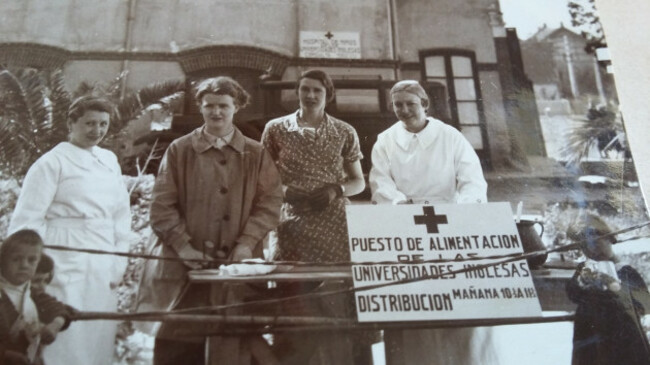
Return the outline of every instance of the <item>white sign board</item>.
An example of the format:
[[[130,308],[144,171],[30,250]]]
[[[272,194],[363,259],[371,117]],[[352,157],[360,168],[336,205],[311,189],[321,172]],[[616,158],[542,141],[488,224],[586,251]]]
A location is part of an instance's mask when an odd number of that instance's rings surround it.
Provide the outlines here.
[[[352,59],[361,59],[361,54],[360,38],[358,32],[340,32],[318,31],[300,31],[300,57],[305,58],[329,58]]]
[[[349,235],[349,243],[352,261],[363,262],[400,261],[404,264],[356,265],[351,268],[355,288],[433,275],[437,278],[381,287],[376,289],[355,291],[355,299],[359,322],[372,322],[529,317],[541,316],[541,309],[528,265],[525,260],[504,263],[474,271],[456,274],[450,273],[470,266],[503,260],[462,261],[467,258],[522,253],[523,249],[509,203],[490,203],[485,204],[397,205],[350,205],[346,207]],[[413,261],[435,259],[450,260],[446,262],[413,264]]]

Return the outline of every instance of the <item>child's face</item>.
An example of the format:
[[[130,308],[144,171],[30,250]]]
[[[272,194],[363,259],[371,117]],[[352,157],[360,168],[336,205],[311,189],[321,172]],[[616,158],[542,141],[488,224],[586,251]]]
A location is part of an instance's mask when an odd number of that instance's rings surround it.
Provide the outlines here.
[[[36,270],[41,254],[41,247],[36,245],[25,245],[17,245],[14,250],[8,254],[6,258],[2,258],[2,264],[0,269],[3,277],[13,285],[21,285],[32,279],[35,274]]]
[[[32,291],[39,291],[44,292],[46,287],[50,282],[52,279],[52,273],[35,273],[32,279],[31,280],[31,287]]]

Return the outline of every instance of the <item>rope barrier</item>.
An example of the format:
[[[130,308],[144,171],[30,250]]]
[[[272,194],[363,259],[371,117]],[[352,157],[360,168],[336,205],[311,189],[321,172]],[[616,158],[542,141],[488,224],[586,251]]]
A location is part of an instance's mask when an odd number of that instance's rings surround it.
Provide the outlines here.
[[[174,313],[192,313],[217,312],[229,309],[252,307],[259,305],[265,305],[280,304],[292,300],[309,299],[334,295],[358,292],[383,288],[398,285],[428,280],[436,279],[439,275],[434,274],[398,280],[390,282],[359,287],[318,292],[289,296],[281,298],[265,299],[249,302],[236,303],[227,305],[199,307],[175,310]],[[553,249],[541,250],[517,255],[509,257],[504,260],[495,262],[477,265],[447,272],[445,275],[454,275],[468,272],[481,270],[489,267],[511,262],[522,260],[554,252],[561,252],[576,249],[583,245],[586,241],[580,241],[575,243],[558,247]],[[650,225],[650,221],[596,237],[596,239],[600,239],[624,233]],[[414,264],[421,264],[426,263],[426,261],[419,261]],[[401,261],[396,264],[403,264]],[[451,260],[457,262],[461,260]]]
[[[188,330],[187,336],[195,335],[199,337],[222,334],[241,334],[298,331],[324,331],[328,330],[345,331],[372,330],[402,328],[464,327],[471,326],[492,326],[531,323],[565,322],[574,320],[574,313],[537,317],[500,318],[461,320],[443,320],[412,322],[381,323],[369,322],[358,322],[349,318],[315,317],[281,316],[247,315],[218,315],[178,314],[167,312],[130,313],[92,312],[79,312],[72,316],[71,320],[75,321],[94,320],[114,320],[166,322],[194,324],[192,328]],[[236,325],[244,327],[215,327],[215,325]],[[208,327],[207,331],[201,327]]]
[[[223,305],[199,307],[166,311],[158,311],[134,313],[76,312],[72,319],[77,320],[109,319],[118,320],[155,321],[216,321],[220,323],[232,323],[236,322],[260,325],[287,325],[284,321],[277,322],[279,317],[218,315],[205,313],[219,312],[230,309],[239,309],[263,305],[278,304],[293,300],[302,300],[377,289],[427,280],[437,279],[440,275],[433,274],[398,280],[390,282],[359,287],[309,293],[278,298],[260,300]],[[421,265],[426,263],[457,262],[499,259],[504,260],[471,266],[445,273],[445,275],[453,275],[480,270],[493,266],[522,260],[554,252],[562,252],[580,248],[586,241],[580,241],[572,244],[549,249],[520,254],[500,255],[447,260],[442,259],[428,260],[413,262],[388,261],[378,262],[339,262],[323,263],[296,261],[278,261],[266,263],[275,265],[312,266],[333,266],[411,264]],[[195,261],[149,255],[131,254],[90,249],[77,249],[61,246],[47,245],[48,248],[89,253],[106,254],[114,254],[121,256],[166,260]],[[596,237],[595,240],[624,233],[650,225],[649,221]],[[557,316],[559,321],[565,321],[572,320],[572,315]],[[308,320],[300,324],[311,326],[320,326],[324,323],[313,323]],[[250,264],[247,262],[238,262],[226,261],[230,263]],[[347,326],[344,322],[338,323],[334,326]],[[211,262],[224,260],[197,260]],[[630,239],[614,242],[617,243],[624,242]],[[354,322],[355,329],[360,324]],[[311,317],[301,317],[307,319]]]
[[[78,248],[56,245],[44,245],[45,248],[56,250],[77,252],[93,254],[110,255],[123,257],[182,262],[193,262],[197,263],[210,264],[215,267],[220,264],[270,265],[283,265],[301,267],[330,267],[364,265],[384,265],[399,264],[416,265],[430,263],[449,263],[467,261],[472,261],[491,260],[515,257],[521,254],[494,255],[486,256],[476,256],[464,258],[444,259],[433,259],[418,261],[385,261],[359,262],[351,261],[329,262],[287,261],[252,262],[242,261],[235,261],[224,259],[183,259],[175,257],[166,257],[153,255],[111,251],[83,248]],[[613,232],[597,237],[597,239],[614,236],[644,227],[650,225],[650,220],[642,223]],[[580,242],[546,250],[547,253],[568,251],[579,248],[579,244],[584,244],[584,242]],[[619,243],[631,240],[632,238],[614,242]],[[636,238],[650,237],[648,236],[637,236]]]

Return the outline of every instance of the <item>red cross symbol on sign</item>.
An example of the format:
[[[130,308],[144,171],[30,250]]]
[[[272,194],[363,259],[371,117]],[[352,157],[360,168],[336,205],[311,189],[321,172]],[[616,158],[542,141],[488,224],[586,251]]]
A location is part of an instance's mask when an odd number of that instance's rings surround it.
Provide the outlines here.
[[[414,216],[414,220],[416,225],[420,225],[422,224],[426,225],[427,233],[439,233],[438,226],[440,224],[448,224],[447,215],[436,215],[435,211],[433,206],[424,206],[423,211],[424,215],[418,215]]]

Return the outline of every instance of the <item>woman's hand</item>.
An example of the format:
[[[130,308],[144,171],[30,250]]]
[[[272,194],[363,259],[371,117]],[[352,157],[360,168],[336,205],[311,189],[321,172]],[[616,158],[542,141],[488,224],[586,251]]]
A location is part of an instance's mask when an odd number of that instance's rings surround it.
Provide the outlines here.
[[[241,244],[237,244],[234,248],[233,250],[232,257],[232,261],[236,261],[237,262],[242,261],[246,259],[251,259],[253,258],[252,249],[249,247]]]
[[[317,211],[325,209],[335,198],[343,196],[343,189],[341,185],[335,184],[326,184],[326,185],[316,190],[311,194],[309,199],[310,205],[312,209]]]
[[[284,201],[292,206],[294,211],[297,213],[302,213],[311,210],[310,203],[310,194],[300,189],[290,186],[288,186],[285,191]]]
[[[285,193],[284,201],[290,204],[295,205],[299,204],[309,199],[309,194],[301,190],[291,186],[287,186]]]
[[[177,253],[180,258],[186,261],[182,261],[188,268],[196,270],[204,268],[204,263],[199,261],[190,261],[193,260],[212,260],[212,257],[201,252],[193,248],[189,242]]]

